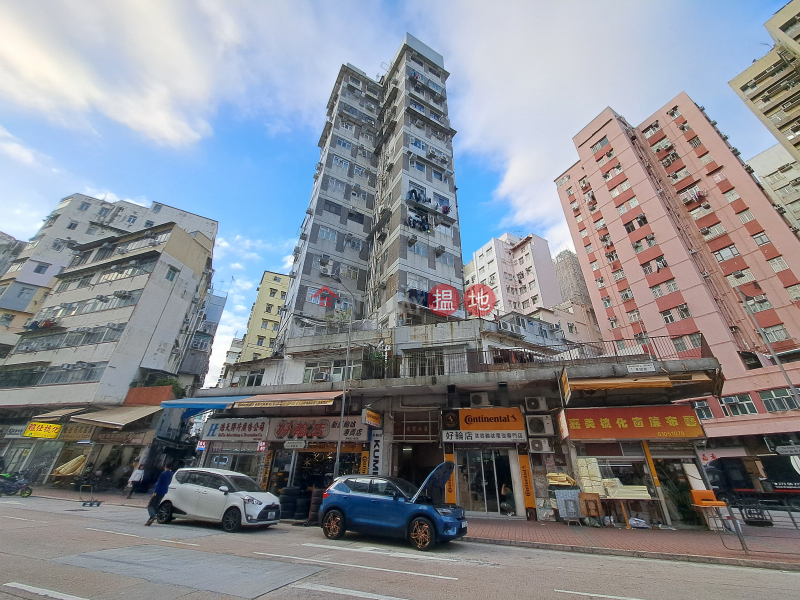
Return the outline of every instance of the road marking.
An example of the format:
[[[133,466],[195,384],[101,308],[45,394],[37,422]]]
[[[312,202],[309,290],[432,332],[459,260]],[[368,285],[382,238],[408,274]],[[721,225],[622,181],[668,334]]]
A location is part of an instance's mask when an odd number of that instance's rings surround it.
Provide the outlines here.
[[[17,501],[4,501],[1,503],[6,504],[21,504],[21,502]]]
[[[4,586],[21,590],[38,595],[59,600],[87,600],[87,599],[72,595],[36,587],[29,586],[24,584],[13,582],[4,584]]]
[[[374,600],[406,600],[401,598],[377,594],[368,592],[315,584],[307,583],[295,583],[289,587],[343,595]]]
[[[154,541],[160,541],[170,543],[186,545],[199,547],[199,544],[184,542],[175,540],[159,539],[148,538],[144,536],[113,531],[109,530],[105,530],[87,527],[86,529],[93,531],[109,533],[123,536],[132,537]]]
[[[3,518],[18,520],[27,521],[31,522],[44,523],[46,524],[47,522],[40,521],[22,518],[18,517],[8,516],[3,515]]]
[[[339,566],[387,572],[417,576],[458,581],[458,578],[438,575],[419,573],[382,568],[351,564],[300,557],[275,554],[259,552],[254,552],[254,554],[280,558],[290,559]]]
[[[435,555],[419,553],[413,554],[413,553],[385,551],[377,547],[349,547],[327,544],[303,543],[302,546],[353,552],[366,553],[395,558],[406,558],[418,560],[422,560],[441,561],[457,563],[486,564],[479,561],[475,561],[467,559],[458,559],[442,557]]]
[[[577,595],[582,596],[594,598],[603,598],[613,600],[643,600],[639,598],[624,597],[591,593],[573,591],[563,590],[554,589],[554,592]]]

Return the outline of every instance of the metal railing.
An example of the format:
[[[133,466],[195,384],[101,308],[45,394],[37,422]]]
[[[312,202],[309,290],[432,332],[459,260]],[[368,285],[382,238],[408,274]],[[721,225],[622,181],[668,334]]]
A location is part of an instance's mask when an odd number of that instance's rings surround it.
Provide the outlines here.
[[[362,379],[384,379],[404,377],[420,377],[513,370],[535,367],[562,366],[603,363],[651,363],[657,361],[706,358],[714,358],[702,335],[698,347],[678,351],[671,337],[649,337],[645,340],[620,340],[581,344],[567,343],[532,349],[522,348],[479,350],[466,350],[451,352],[428,348],[408,350],[402,355],[362,360]]]

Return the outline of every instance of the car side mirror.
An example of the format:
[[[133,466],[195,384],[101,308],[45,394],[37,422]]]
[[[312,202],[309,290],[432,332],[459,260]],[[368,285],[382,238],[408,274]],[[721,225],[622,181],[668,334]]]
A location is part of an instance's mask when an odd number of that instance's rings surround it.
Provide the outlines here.
[[[395,490],[392,492],[392,496],[395,501],[399,500],[401,497],[401,495],[399,491]]]
[[[220,491],[227,495],[229,491],[229,489],[228,487],[223,485],[218,488],[219,490]]]

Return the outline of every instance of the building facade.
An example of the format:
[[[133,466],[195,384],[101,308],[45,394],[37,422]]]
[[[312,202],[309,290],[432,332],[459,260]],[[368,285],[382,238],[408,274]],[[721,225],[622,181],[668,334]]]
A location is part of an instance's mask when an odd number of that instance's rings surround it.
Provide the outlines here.
[[[591,302],[586,281],[583,276],[579,260],[577,254],[569,250],[562,250],[553,260],[554,267],[562,298],[565,301],[573,301],[585,304],[590,304]]]
[[[800,165],[782,145],[776,145],[748,160],[747,164],[759,180],[777,212],[781,215],[796,235],[800,234]]]
[[[563,335],[564,341],[587,344],[603,342],[601,332],[594,310],[590,304],[585,304],[575,301],[566,301],[548,308],[539,308],[529,315],[535,319],[554,325]]]
[[[281,326],[278,347],[284,346],[289,326],[296,321],[310,325],[324,325],[331,317],[345,320],[352,307],[354,320],[376,319],[382,328],[408,322],[435,322],[442,319],[427,309],[427,293],[435,284],[448,284],[463,293],[461,248],[452,143],[455,130],[449,125],[446,86],[448,74],[441,56],[408,33],[386,73],[378,82],[350,64],[342,66],[330,97],[327,118],[319,143],[321,150],[309,207],[300,231],[288,294],[288,310]]]
[[[578,255],[605,339],[637,338],[645,349],[651,336],[669,336],[679,354],[701,344],[700,331],[722,366],[726,381],[721,396],[698,399],[696,406],[708,435],[723,445],[747,438],[738,451],[751,458],[764,451],[763,435],[771,435],[775,444],[796,438],[800,427],[800,405],[768,352],[767,341],[781,358],[794,386],[800,383],[799,343],[800,339],[800,242],[773,206],[756,180],[712,120],[683,92],[635,128],[609,107],[573,138],[580,159],[555,181]]]
[[[286,301],[290,278],[287,274],[265,271],[262,276],[258,291],[256,300],[252,307],[240,353],[243,357],[238,360],[256,360],[263,357],[269,357],[273,355],[284,305]]]
[[[531,233],[523,238],[510,233],[506,233],[498,238],[493,238],[486,244],[473,254],[473,259],[465,266],[464,273],[465,286],[477,283],[490,286],[494,291],[496,299],[496,310],[499,315],[514,312],[529,314],[538,308],[552,306],[560,303],[562,299],[547,240]]]
[[[764,24],[775,45],[766,55],[755,61],[728,83],[745,104],[772,133],[780,144],[796,161],[800,159],[800,90],[795,89],[800,79],[800,63],[800,0],[792,0]]]

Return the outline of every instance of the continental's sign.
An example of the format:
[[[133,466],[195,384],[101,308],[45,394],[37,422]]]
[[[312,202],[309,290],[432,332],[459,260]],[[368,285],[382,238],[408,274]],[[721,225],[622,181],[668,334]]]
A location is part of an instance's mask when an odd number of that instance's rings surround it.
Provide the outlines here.
[[[476,431],[525,431],[524,419],[518,407],[510,408],[459,409],[443,411],[443,430]]]

